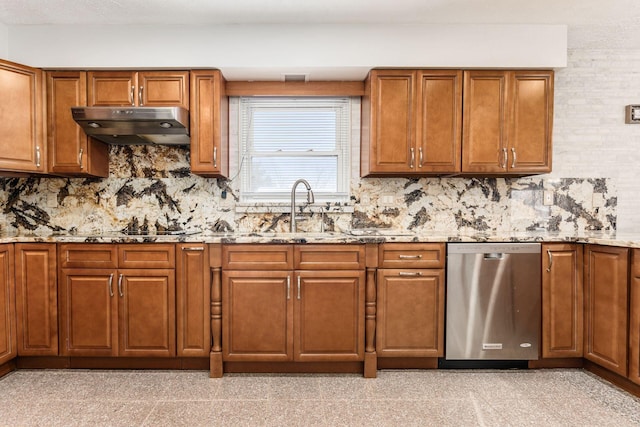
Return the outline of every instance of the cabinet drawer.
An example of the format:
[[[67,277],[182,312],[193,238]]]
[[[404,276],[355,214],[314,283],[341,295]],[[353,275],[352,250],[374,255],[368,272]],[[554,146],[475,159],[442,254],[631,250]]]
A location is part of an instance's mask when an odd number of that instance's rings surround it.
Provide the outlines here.
[[[295,247],[295,269],[310,270],[359,270],[365,268],[365,250],[363,245],[301,245]]]
[[[104,244],[93,243],[89,244],[63,244],[59,245],[59,253],[60,267],[65,268],[117,268],[117,253],[115,244]]]
[[[640,249],[633,249],[632,254],[632,275],[637,276],[635,277],[640,277]]]
[[[379,246],[379,252],[380,268],[444,268],[445,243],[420,243],[416,244],[412,243],[384,243]]]
[[[175,244],[153,244],[122,244],[118,245],[118,268],[175,268]]]
[[[222,248],[222,268],[228,270],[289,270],[293,269],[293,245],[248,244],[238,244],[236,245],[224,245]]]

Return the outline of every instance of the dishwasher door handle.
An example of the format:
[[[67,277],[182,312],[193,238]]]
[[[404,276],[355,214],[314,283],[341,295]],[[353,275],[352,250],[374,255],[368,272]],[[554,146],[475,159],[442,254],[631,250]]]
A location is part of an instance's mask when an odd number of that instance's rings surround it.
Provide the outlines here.
[[[496,260],[503,259],[504,255],[503,253],[485,253],[483,258],[486,260]]]

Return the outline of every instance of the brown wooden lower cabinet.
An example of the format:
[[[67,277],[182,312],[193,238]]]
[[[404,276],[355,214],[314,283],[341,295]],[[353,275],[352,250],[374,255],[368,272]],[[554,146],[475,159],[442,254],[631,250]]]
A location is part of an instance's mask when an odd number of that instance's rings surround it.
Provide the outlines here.
[[[552,243],[542,245],[542,358],[583,358],[583,244],[577,244]]]
[[[17,243],[15,247],[16,313],[17,321],[17,350],[19,356],[58,356],[58,319],[57,296],[56,257],[56,245],[48,243]]]
[[[294,361],[316,361],[320,362],[333,361],[360,361],[364,359],[364,310],[365,272],[356,270],[336,271],[295,271],[296,289],[294,303]]]
[[[223,291],[223,360],[228,361],[302,361],[312,362],[343,361],[362,361],[364,356],[364,271],[223,271],[222,277]]]
[[[15,295],[14,274],[14,249],[12,244],[2,244],[0,247],[0,365],[1,365],[15,358],[17,354],[16,343]]]
[[[364,360],[365,294],[364,245],[264,245],[260,251],[260,245],[224,245],[222,251],[222,357],[225,362],[351,362]],[[294,264],[302,267],[293,270]],[[262,265],[263,270],[255,270]]]
[[[627,376],[627,357],[628,297],[628,259],[629,249],[609,246],[591,245],[585,245],[584,253],[585,305],[584,357],[593,362],[622,376]]]
[[[630,279],[630,288],[629,339],[629,371],[628,376],[630,380],[637,384],[640,384],[640,249],[634,249],[632,253],[632,263]]]
[[[228,361],[293,361],[293,308],[292,271],[238,271],[222,271],[222,338],[223,360]]]
[[[175,244],[62,244],[59,249],[60,271],[59,301],[60,305],[61,354],[66,356],[176,357],[176,303]]]
[[[60,321],[63,345],[62,355],[87,356],[115,356],[170,357],[176,355],[175,336],[175,274],[173,270],[165,269],[128,269],[122,270],[62,269],[60,285]]]
[[[379,357],[442,357],[444,353],[444,297],[445,289],[443,269],[408,269],[404,270],[394,269],[379,269],[377,275],[378,291],[377,295],[376,350]]]
[[[176,256],[176,325],[177,357],[208,357],[211,350],[211,275],[209,261],[209,245],[197,243],[187,243],[177,245]]]

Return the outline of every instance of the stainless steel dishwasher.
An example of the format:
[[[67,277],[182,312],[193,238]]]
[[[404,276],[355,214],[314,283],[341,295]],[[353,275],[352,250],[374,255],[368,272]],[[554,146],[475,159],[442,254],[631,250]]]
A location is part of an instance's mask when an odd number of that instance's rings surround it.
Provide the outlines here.
[[[541,245],[537,243],[452,243],[447,245],[446,314],[445,360],[537,360],[538,356],[541,322]]]

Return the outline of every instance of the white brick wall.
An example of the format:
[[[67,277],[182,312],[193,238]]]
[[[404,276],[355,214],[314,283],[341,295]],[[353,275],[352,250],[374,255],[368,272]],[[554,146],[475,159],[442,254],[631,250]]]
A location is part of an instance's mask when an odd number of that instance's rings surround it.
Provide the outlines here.
[[[631,50],[623,49],[568,49],[568,68],[556,70],[555,89],[553,171],[550,177],[607,177],[612,179],[618,191],[618,230],[626,232],[640,232],[640,125],[628,125],[624,123],[625,105],[630,104],[640,104],[640,49]]]

